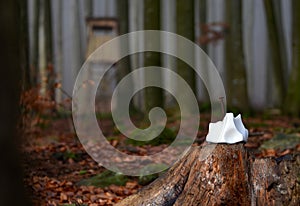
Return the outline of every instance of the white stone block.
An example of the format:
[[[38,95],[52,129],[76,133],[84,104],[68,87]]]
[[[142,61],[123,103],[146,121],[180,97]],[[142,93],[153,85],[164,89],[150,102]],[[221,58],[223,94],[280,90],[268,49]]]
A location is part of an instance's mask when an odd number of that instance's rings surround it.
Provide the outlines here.
[[[207,142],[216,143],[226,143],[231,144],[244,141],[245,142],[247,141],[248,137],[248,131],[244,126],[240,114],[236,117],[233,116],[233,113],[227,113],[222,121],[219,121],[215,123],[210,123],[209,126],[209,131],[207,136],[206,139]]]

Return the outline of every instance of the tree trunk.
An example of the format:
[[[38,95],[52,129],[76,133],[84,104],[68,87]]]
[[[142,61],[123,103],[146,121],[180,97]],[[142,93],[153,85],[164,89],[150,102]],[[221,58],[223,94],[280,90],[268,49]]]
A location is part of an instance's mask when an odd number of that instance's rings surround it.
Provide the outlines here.
[[[46,60],[46,65],[47,85],[47,91],[49,92],[51,100],[55,100],[55,89],[54,85],[56,80],[53,65],[53,50],[52,31],[53,33],[52,26],[52,14],[51,1],[49,0],[45,0],[44,5],[44,13],[45,17],[44,18],[45,23],[44,28],[45,28],[45,32]]]
[[[84,3],[85,1],[85,7],[84,5],[85,9],[85,17],[92,17],[93,15],[93,0],[85,0]],[[118,1],[117,3],[119,3]]]
[[[205,0],[199,0],[199,7],[200,15],[199,13],[200,27],[200,31],[201,35],[204,34],[203,27],[204,29],[204,27],[207,23],[207,1]],[[203,51],[207,53],[207,43],[200,45],[203,50]]]
[[[194,42],[195,37],[194,4],[194,0],[176,0],[176,33]],[[180,59],[177,58],[177,72],[180,77],[184,79],[184,80],[189,86],[194,93],[196,98],[196,82],[195,71],[186,63]],[[191,104],[192,100],[189,99],[195,97],[187,97],[185,93],[183,92],[183,88],[179,85],[177,85],[176,92],[176,96],[184,101],[184,103],[188,109],[193,107]],[[181,45],[181,42],[179,41],[176,46],[177,46],[177,52],[180,53],[188,54],[195,63],[195,57],[194,59],[195,51],[191,50],[186,50],[184,45]],[[179,113],[180,108],[177,108]],[[194,111],[187,111],[192,113]]]
[[[246,68],[245,64],[243,43],[242,24],[242,0],[227,0],[226,3],[226,17],[230,28],[225,40],[226,81],[227,85],[228,107],[236,108],[242,111],[246,111],[249,109],[248,100],[247,83]]]
[[[283,18],[282,7],[282,1],[274,1],[273,0],[276,25],[278,29],[278,37],[280,50],[280,54],[282,65],[283,77],[285,89],[287,86],[288,74],[289,73],[285,71],[288,71],[288,60],[287,49],[284,31],[285,31]]]
[[[194,7],[194,0],[177,0],[176,3],[176,26],[177,34],[182,36],[194,42],[195,38]],[[183,61],[178,59],[177,62],[177,71],[180,76],[186,81],[192,90],[196,93],[196,86],[195,71],[191,68],[184,62]],[[191,57],[193,57],[195,53],[195,51],[185,51],[188,52]],[[178,52],[182,51],[181,45],[177,45],[177,48]]]
[[[278,24],[276,24],[276,19],[274,7],[273,0],[264,0],[265,9],[267,25],[269,44],[271,56],[272,66],[273,67],[272,71],[274,79],[275,86],[278,98],[277,105],[277,106],[282,107],[282,103],[284,99],[286,86],[285,88],[284,68],[283,59],[283,58],[280,56],[286,54],[281,52],[282,51],[280,47],[280,39],[279,34],[283,32],[279,29]]]
[[[34,0],[34,13],[33,20],[34,18],[33,27],[33,36],[32,45],[31,64],[32,64],[31,69],[31,82],[32,86],[37,86],[39,77],[39,30],[40,12],[40,0]]]
[[[129,32],[129,0],[123,0],[117,2],[117,8],[119,27],[119,34],[121,35],[125,34]],[[127,75],[131,72],[131,69],[130,56],[127,56],[123,58],[117,63],[117,70],[116,74],[117,76],[117,81],[119,82]],[[133,90],[133,81],[131,80],[129,85],[127,86],[130,88],[120,88],[120,92],[124,94],[122,95],[127,95],[126,93],[131,92],[127,90]],[[130,51],[129,50],[129,41],[125,42],[120,45],[120,49],[126,52]],[[123,99],[119,97],[117,104],[119,105],[123,105]],[[130,104],[130,109],[133,109],[133,103]]]
[[[57,35],[55,43],[57,52],[55,56],[56,58],[55,71],[56,77],[56,81],[60,84],[62,84],[63,63],[63,2],[61,1],[59,1],[57,5],[57,20],[56,25]],[[56,89],[55,97],[55,101],[59,103],[63,102],[62,101],[62,94],[61,90]]]
[[[0,177],[0,205],[29,205],[25,198],[22,183],[22,173],[19,158],[19,151],[18,151],[20,140],[17,133],[17,127],[19,120],[19,114],[20,108],[19,104],[21,89],[21,66],[24,60],[21,56],[23,52],[21,48],[24,44],[22,36],[24,25],[20,26],[21,22],[20,9],[22,3],[21,0],[12,0],[10,1],[0,0],[0,14],[1,12],[0,22],[2,29],[0,33],[1,47],[0,51],[1,63],[0,76],[1,74],[0,89],[0,97],[1,101],[0,112],[0,160],[1,164]]]
[[[121,35],[125,34],[129,32],[129,2],[128,0],[124,0],[122,1],[118,1],[117,4],[117,8],[119,27],[119,34]],[[124,57],[118,64],[117,78],[119,82],[123,77],[124,77],[131,72],[130,57],[128,56],[126,57]],[[126,44],[121,44],[121,49],[124,49],[124,51],[128,51],[129,49],[129,42],[126,42]]]
[[[145,0],[144,3],[144,29],[147,30],[160,30],[160,0]],[[149,87],[145,88],[145,105],[146,113],[147,113],[154,107],[163,107],[163,91],[161,88],[153,87]],[[161,66],[161,62],[160,53],[156,52],[144,52],[144,65],[145,67],[150,66]],[[153,38],[145,36],[145,44],[160,44],[160,42],[153,42]],[[150,78],[154,78],[150,76],[149,76],[146,70],[145,75],[145,81]],[[162,74],[159,75],[155,77],[158,81],[162,81]]]
[[[200,205],[275,205],[282,201],[288,205],[298,205],[300,202],[299,191],[300,187],[298,179],[299,175],[300,155],[291,158],[271,159],[256,159],[248,158],[248,154],[242,143],[230,145],[226,144],[217,144],[213,151],[204,159],[205,153],[216,145],[208,144],[202,147],[194,147],[161,177],[135,194],[118,203],[119,206],[126,205],[138,206],[179,205],[187,206]]]
[[[46,37],[47,39],[46,30],[46,10],[45,12],[46,5],[45,7],[46,2],[44,1],[40,1],[40,15],[39,19],[38,40],[38,44],[39,48],[38,53],[38,65],[39,77],[37,80],[40,86],[40,93],[43,97],[44,96],[46,95],[47,87],[47,50]]]
[[[32,86],[31,83],[30,71],[29,60],[29,40],[28,21],[28,1],[26,0],[22,0],[24,1],[20,1],[20,17],[21,25],[20,23],[21,31],[20,35],[21,41],[21,45],[20,50],[21,48],[22,76],[22,83],[23,81],[22,89],[24,90],[28,89]]]
[[[204,36],[205,34],[205,33],[204,29],[207,23],[207,0],[199,0],[199,9],[200,15],[199,13],[200,29],[200,36],[199,43],[202,50],[207,54],[208,54],[208,43],[202,43],[201,45],[201,36]],[[204,99],[205,103],[209,103],[209,95],[207,91],[207,89],[202,89],[202,91],[204,94]],[[211,80],[209,78],[208,73],[206,68],[204,68],[204,72],[206,73],[208,84],[211,84]],[[206,59],[205,58],[204,66],[207,67],[208,63]],[[204,87],[204,84],[203,85]]]
[[[299,12],[300,6],[300,2],[295,0],[293,2],[293,27],[292,25],[293,31],[293,39],[292,50],[293,48],[292,70],[290,76],[289,85],[286,100],[285,108],[285,112],[292,115],[296,115],[300,116],[300,83],[299,85],[300,79],[300,16]]]

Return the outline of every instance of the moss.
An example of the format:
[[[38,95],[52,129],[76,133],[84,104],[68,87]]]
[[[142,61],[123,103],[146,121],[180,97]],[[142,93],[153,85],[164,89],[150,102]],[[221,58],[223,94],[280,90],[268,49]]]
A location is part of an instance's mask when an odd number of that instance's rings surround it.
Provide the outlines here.
[[[83,175],[87,173],[87,171],[85,170],[81,170],[80,172],[79,170],[79,175]]]
[[[296,147],[297,143],[298,145],[300,141],[300,135],[298,134],[277,134],[275,137],[265,142],[261,145],[260,149],[277,149],[282,150]]]
[[[150,183],[155,180],[155,179],[159,177],[160,174],[165,172],[168,168],[168,166],[164,164],[152,164],[148,165],[141,170],[141,174],[147,174],[151,173],[155,171],[161,171],[163,172],[147,175],[141,175],[138,180],[139,184],[144,185],[146,185]]]
[[[125,143],[128,144],[135,146],[151,145],[154,146],[165,144],[169,144],[173,142],[174,141],[176,137],[176,133],[172,130],[168,128],[165,128],[157,137],[149,141],[139,141],[128,138]],[[136,137],[135,135],[139,132],[135,131],[131,134],[135,137]],[[138,137],[142,139],[144,137]]]
[[[124,186],[128,180],[128,178],[124,175],[112,172],[107,170],[108,171],[105,171],[100,174],[94,176],[90,178],[82,180],[79,183],[78,181],[78,185],[94,186],[99,187],[106,187],[110,185],[113,185]]]
[[[81,159],[82,155],[82,153],[75,153],[69,150],[68,150],[64,152],[57,152],[52,154],[52,157],[58,160],[65,161],[67,161],[69,159],[74,159],[72,160],[77,161]]]
[[[201,113],[204,112],[210,112],[211,110],[211,106],[210,102],[203,102],[205,103],[201,103],[199,106],[199,109]]]
[[[69,110],[63,108],[59,108],[57,111],[57,117],[56,115],[57,119],[61,119],[68,118],[72,117],[72,112],[73,111]]]
[[[121,139],[117,136],[111,136],[106,138],[108,142],[109,141],[115,140],[119,140]]]
[[[99,119],[103,119],[108,120],[112,119],[112,114],[110,113],[96,113],[96,118]]]

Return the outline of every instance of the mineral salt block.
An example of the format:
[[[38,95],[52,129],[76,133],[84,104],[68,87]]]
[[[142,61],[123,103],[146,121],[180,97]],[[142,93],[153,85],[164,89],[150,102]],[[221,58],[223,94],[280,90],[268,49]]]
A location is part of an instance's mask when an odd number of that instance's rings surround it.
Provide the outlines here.
[[[240,113],[238,116],[234,117],[233,113],[227,113],[222,121],[219,121],[214,123],[210,123],[209,126],[209,131],[207,136],[206,139],[207,142],[216,143],[225,143],[232,144],[243,141],[246,142],[248,138],[248,130],[244,127]]]

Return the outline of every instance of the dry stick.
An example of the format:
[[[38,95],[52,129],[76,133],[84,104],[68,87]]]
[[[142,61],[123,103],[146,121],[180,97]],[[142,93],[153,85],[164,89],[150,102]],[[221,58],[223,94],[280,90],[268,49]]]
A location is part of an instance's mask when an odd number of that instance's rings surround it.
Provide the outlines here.
[[[68,94],[65,90],[59,87],[60,88],[56,88],[58,89],[69,98],[72,100],[72,96]]]
[[[220,103],[221,101],[221,106],[222,110],[223,118],[225,117],[225,108],[224,101],[224,97],[219,97]]]
[[[265,134],[264,132],[251,132],[253,133],[249,133],[249,137],[261,136]]]

